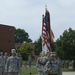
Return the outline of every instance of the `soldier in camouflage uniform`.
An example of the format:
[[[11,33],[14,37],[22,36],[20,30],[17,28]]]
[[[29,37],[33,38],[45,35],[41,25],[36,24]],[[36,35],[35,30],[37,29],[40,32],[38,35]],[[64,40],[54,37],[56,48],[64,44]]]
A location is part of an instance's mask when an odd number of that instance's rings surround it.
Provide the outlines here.
[[[8,58],[7,52],[6,51],[4,55],[5,63],[5,65]]]
[[[3,52],[0,53],[1,54],[0,59],[0,75],[4,75],[4,73],[5,61],[3,54]]]
[[[19,60],[17,59],[16,54],[16,50],[14,49],[11,50],[12,56],[8,57],[5,67],[5,71],[7,75],[18,75],[20,68]]]
[[[58,63],[56,59],[55,54],[51,54],[49,59],[51,59],[46,63],[47,69],[47,71],[48,75],[62,75],[60,64]]]
[[[41,55],[37,60],[37,65],[38,71],[38,75],[47,75],[46,70],[46,66],[45,65],[48,60],[48,58],[46,57],[44,52],[39,55]]]
[[[18,53],[16,53],[16,56],[19,61],[20,67],[19,74],[17,75],[20,75],[21,71],[22,63],[22,58],[20,54]]]
[[[20,64],[22,68],[22,57],[20,53],[19,54],[20,61],[21,63]]]
[[[32,61],[32,57],[33,56],[29,55],[28,60],[29,67],[31,67]]]
[[[5,62],[4,67],[8,58],[7,52],[5,52],[4,56]],[[5,72],[5,66],[4,68],[4,74]],[[6,74],[5,73],[5,75],[6,75]]]

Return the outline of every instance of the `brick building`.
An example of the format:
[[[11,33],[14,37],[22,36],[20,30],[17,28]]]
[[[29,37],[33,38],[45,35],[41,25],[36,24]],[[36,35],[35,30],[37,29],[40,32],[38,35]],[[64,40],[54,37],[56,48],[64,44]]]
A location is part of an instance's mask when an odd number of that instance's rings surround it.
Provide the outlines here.
[[[14,32],[14,28],[15,27],[11,26],[0,24],[0,53],[1,51],[10,53],[11,49],[14,48],[15,48],[15,43]]]

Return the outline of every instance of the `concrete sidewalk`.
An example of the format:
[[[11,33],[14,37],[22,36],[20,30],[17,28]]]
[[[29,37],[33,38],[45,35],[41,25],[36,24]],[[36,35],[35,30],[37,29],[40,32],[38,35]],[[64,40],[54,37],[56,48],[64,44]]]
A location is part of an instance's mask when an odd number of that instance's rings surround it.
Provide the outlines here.
[[[75,72],[63,72],[63,74],[61,75],[75,75]]]
[[[62,75],[75,75],[75,72],[63,72]],[[34,74],[37,75],[39,74]]]

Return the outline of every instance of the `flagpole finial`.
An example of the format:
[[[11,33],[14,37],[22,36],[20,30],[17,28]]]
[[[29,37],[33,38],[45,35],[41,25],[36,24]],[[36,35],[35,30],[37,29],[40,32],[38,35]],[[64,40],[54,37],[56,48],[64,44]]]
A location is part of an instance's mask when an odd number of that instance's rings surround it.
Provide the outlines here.
[[[47,12],[47,5],[45,5],[45,9]]]

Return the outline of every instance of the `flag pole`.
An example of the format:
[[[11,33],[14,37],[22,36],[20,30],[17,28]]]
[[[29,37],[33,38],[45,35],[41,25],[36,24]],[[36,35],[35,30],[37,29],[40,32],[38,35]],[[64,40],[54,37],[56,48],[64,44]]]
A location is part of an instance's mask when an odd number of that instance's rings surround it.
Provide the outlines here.
[[[45,5],[45,11],[47,11],[47,5]]]
[[[51,44],[51,23],[50,23],[50,14],[49,11],[47,10],[47,5],[45,5],[45,15],[47,15],[48,16],[48,26],[50,27],[48,29],[50,40],[49,40],[50,41],[50,44]],[[51,51],[51,47],[50,48],[49,52]],[[51,45],[50,45],[51,46]]]

